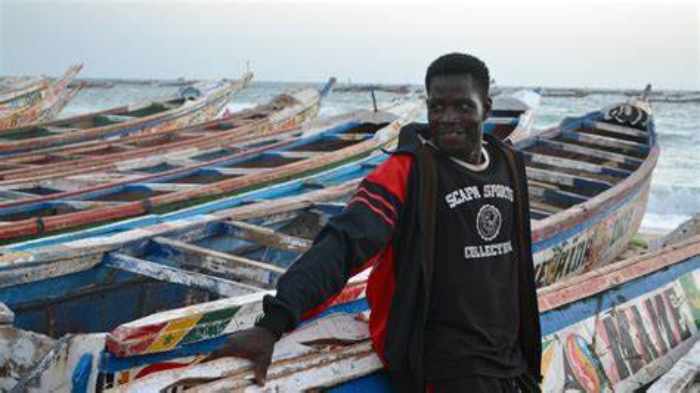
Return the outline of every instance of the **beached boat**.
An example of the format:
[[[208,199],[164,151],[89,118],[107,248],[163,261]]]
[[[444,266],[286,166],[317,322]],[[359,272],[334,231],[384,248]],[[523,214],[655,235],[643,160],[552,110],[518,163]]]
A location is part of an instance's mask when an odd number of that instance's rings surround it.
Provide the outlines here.
[[[198,392],[263,391],[251,383],[249,362],[227,358],[201,364],[206,354],[222,345],[227,334],[251,326],[261,311],[261,300],[295,256],[310,246],[312,237],[328,215],[338,213],[355,184],[318,190],[302,196],[239,207],[224,213],[170,222],[150,229],[121,234],[120,246],[92,241],[93,247],[102,248],[100,256],[83,254],[71,263],[83,265],[83,272],[51,277],[55,270],[0,272],[0,283],[23,283],[0,290],[0,301],[10,308],[0,312],[0,340],[11,353],[3,366],[12,372],[0,380],[0,386],[13,386],[20,391],[60,392],[78,388],[88,392]],[[543,344],[543,391],[631,391],[656,379],[698,339],[700,308],[700,235],[687,233],[690,238],[655,252],[618,262],[539,290]],[[379,360],[370,346],[366,322],[367,310],[364,294],[367,272],[355,276],[324,314],[316,316],[278,343],[266,388],[278,391],[298,391],[320,388],[335,392],[362,391],[390,391]],[[84,318],[87,311],[94,317]]]
[[[646,208],[652,173],[658,159],[659,151],[651,109],[646,101],[636,99],[624,104],[614,105],[581,117],[564,119],[560,125],[515,143],[516,148],[522,152],[526,161],[532,223],[532,236],[536,281],[538,286],[550,285],[563,277],[582,272],[609,263],[623,250],[639,227]]]
[[[13,101],[21,97],[23,97],[33,92],[48,88],[49,82],[46,78],[36,77],[28,77],[0,77],[0,107],[13,105],[14,106],[23,106]]]
[[[80,89],[80,85],[76,88],[68,88],[68,85],[82,69],[82,65],[76,65],[68,68],[62,77],[54,82],[45,79],[31,80],[5,92],[0,92],[0,135],[7,129],[23,126],[31,123],[50,120],[54,118],[77,93]]]
[[[155,101],[125,106],[60,120],[23,127],[0,130],[0,156],[9,157],[28,152],[35,152],[39,149],[78,143],[97,139],[116,138],[137,133],[148,133],[184,127],[208,121],[216,117],[233,94],[243,88],[252,79],[252,74],[245,74],[240,80],[233,82],[218,81],[184,88],[174,96]]]
[[[148,164],[139,168],[133,163],[131,177],[124,173],[118,175],[126,179],[114,181],[117,174],[105,174],[107,180],[98,185],[92,176],[81,184],[67,184],[72,190],[35,198],[28,203],[9,203],[0,208],[0,221],[7,222],[0,226],[0,239],[10,239],[22,236],[31,236],[156,212],[170,211],[210,200],[214,198],[237,193],[324,169],[361,157],[393,143],[398,135],[398,130],[417,116],[419,105],[416,100],[392,107],[392,113],[362,112],[313,125],[301,130],[302,135],[291,140],[268,138],[253,141],[245,146],[235,146],[201,154],[192,158],[204,161],[201,165],[194,164],[182,169],[167,170],[162,163]],[[234,153],[231,148],[246,149],[241,153]],[[162,173],[146,174],[164,169]]]
[[[168,129],[149,133],[125,136],[118,139],[98,140],[72,145],[35,150],[5,159],[3,163],[4,169],[0,169],[0,186],[13,189],[38,187],[52,179],[59,179],[71,176],[117,170],[126,161],[139,159],[150,162],[162,161],[172,157],[181,159],[206,153],[208,149],[219,148],[263,136],[269,136],[289,130],[317,116],[321,101],[327,94],[333,83],[332,78],[320,91],[313,89],[305,89],[276,96],[269,102],[207,122],[183,128]]]

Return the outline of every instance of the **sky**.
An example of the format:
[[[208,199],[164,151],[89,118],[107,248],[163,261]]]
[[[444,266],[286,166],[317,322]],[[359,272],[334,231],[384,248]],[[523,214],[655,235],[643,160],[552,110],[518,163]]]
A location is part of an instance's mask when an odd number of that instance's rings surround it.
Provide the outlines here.
[[[84,62],[83,77],[162,78],[204,78],[237,77],[250,65],[257,80],[280,81],[321,81],[334,74],[341,82],[422,83],[426,67],[437,56],[452,51],[469,52],[483,59],[500,85],[624,88],[640,88],[650,81],[656,88],[700,90],[700,1],[591,0],[581,1],[511,1],[491,0],[482,2],[365,0],[314,1],[292,0],[229,1],[215,0],[186,1],[58,0],[0,0],[0,75],[33,74],[57,75],[71,63]]]

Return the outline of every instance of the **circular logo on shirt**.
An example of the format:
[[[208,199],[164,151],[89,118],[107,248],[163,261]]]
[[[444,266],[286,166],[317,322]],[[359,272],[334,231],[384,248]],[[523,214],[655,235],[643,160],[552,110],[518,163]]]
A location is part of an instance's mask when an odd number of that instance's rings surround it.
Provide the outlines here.
[[[494,239],[499,234],[502,223],[502,219],[500,211],[495,206],[487,204],[480,208],[477,216],[476,225],[478,233],[484,241],[489,241]]]

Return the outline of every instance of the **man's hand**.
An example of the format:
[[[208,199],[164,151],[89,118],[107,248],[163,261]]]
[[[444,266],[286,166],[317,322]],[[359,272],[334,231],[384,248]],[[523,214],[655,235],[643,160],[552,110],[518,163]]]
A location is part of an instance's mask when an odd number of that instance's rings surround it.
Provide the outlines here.
[[[253,362],[253,368],[256,383],[260,386],[264,386],[266,378],[267,372],[270,365],[275,343],[277,339],[274,334],[267,329],[262,327],[253,327],[230,335],[225,345],[221,348],[213,352],[207,357],[206,361],[217,359],[223,357],[236,357],[248,359]]]

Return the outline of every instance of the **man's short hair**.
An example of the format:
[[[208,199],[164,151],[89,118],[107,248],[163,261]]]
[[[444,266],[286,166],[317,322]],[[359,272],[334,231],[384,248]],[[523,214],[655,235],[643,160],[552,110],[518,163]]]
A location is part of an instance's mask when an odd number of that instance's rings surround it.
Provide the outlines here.
[[[455,52],[443,55],[432,62],[428,67],[425,78],[426,94],[429,90],[431,81],[435,76],[446,75],[471,75],[474,80],[487,98],[489,92],[490,78],[488,69],[484,62],[472,55]]]

